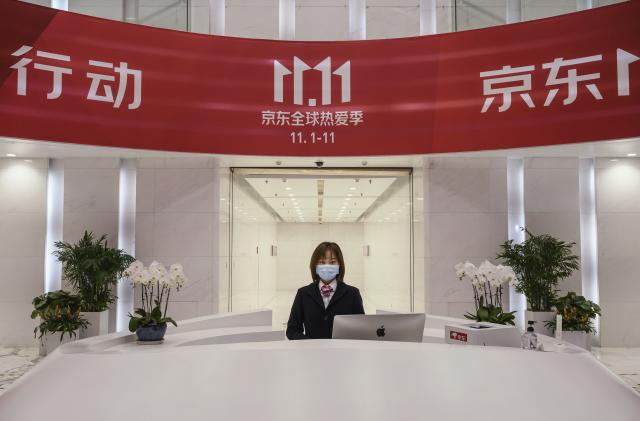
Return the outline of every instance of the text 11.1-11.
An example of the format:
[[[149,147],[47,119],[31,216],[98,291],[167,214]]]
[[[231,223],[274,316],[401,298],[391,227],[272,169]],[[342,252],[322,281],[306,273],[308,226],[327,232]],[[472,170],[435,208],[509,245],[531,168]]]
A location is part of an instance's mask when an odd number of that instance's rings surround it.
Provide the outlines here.
[[[292,140],[292,143],[304,144],[309,143],[313,144],[318,143],[332,144],[335,143],[335,137],[334,132],[323,132],[319,133],[311,132],[308,136],[304,136],[303,132],[291,132],[290,136]]]

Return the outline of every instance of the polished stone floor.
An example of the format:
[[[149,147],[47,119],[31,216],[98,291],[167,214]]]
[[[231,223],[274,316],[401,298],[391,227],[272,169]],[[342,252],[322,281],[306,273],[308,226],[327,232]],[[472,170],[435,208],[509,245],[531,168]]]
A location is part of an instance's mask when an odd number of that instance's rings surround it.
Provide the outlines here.
[[[592,352],[596,358],[637,391],[640,393],[640,348],[593,348]],[[0,394],[2,394],[7,387],[25,373],[38,362],[41,358],[38,354],[38,348],[12,347],[0,347]]]
[[[9,385],[25,373],[40,360],[39,351],[37,347],[0,347],[0,395],[4,392]]]
[[[640,348],[592,348],[592,354],[613,372],[621,378],[638,392],[640,393]]]

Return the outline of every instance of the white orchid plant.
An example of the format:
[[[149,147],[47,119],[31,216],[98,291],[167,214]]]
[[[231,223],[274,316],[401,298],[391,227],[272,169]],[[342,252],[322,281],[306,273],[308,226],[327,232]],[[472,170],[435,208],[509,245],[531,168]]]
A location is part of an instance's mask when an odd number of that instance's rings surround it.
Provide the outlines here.
[[[472,263],[468,261],[458,263],[455,267],[456,275],[459,280],[469,279],[473,288],[476,314],[467,313],[464,317],[478,321],[484,321],[502,324],[514,324],[515,312],[503,312],[502,307],[503,285],[507,284],[513,286],[517,281],[516,274],[510,266],[496,265],[486,260],[477,267]]]
[[[146,268],[141,261],[134,261],[123,273],[132,283],[133,287],[140,286],[142,295],[142,307],[135,309],[134,314],[130,314],[129,330],[134,333],[139,327],[143,327],[171,323],[177,327],[176,321],[166,315],[170,296],[172,289],[179,291],[187,281],[182,265],[178,263],[171,265],[168,270],[161,263],[154,261]]]

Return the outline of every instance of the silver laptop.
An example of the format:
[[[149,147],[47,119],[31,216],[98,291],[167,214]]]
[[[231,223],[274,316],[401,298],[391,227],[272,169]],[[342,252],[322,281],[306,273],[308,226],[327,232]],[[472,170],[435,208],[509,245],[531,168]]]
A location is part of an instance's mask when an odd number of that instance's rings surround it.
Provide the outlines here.
[[[385,341],[416,342],[422,342],[425,322],[425,314],[388,314],[366,315],[336,315],[334,318],[332,336],[333,339],[351,339]]]

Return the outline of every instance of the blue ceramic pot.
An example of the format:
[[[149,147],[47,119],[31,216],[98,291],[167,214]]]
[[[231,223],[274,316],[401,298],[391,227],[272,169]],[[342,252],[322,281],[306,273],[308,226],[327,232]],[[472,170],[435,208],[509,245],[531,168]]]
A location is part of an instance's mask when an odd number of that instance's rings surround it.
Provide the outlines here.
[[[137,337],[139,341],[157,341],[162,340],[166,332],[167,328],[167,323],[161,325],[141,326],[137,328],[136,333]]]

